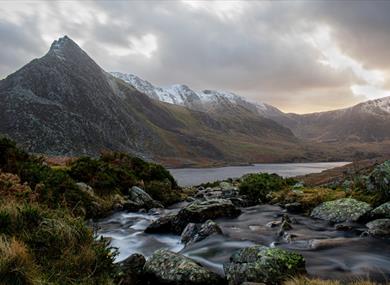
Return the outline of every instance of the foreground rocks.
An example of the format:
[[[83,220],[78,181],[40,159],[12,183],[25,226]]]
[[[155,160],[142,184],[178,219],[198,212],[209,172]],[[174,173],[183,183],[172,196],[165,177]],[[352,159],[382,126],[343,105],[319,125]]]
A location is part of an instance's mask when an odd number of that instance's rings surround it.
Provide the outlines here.
[[[390,219],[377,219],[366,224],[366,225],[368,229],[368,234],[373,236],[380,237],[390,237]]]
[[[224,279],[217,274],[205,268],[194,261],[184,256],[164,249],[159,249],[146,261],[144,268],[144,273],[150,284],[194,285],[212,285],[225,284]]]
[[[278,284],[282,281],[292,276],[306,272],[305,271],[305,261],[302,255],[278,248],[270,248],[263,246],[254,246],[239,250],[230,257],[230,262],[224,266],[224,269],[229,285],[236,285],[241,284],[244,282],[262,282],[268,284]]]
[[[143,268],[144,266],[146,261],[143,255],[139,254],[133,254],[123,261],[118,265],[119,269],[118,283],[122,285],[140,285],[144,284],[144,279]]]
[[[314,208],[310,217],[319,219],[326,220],[333,223],[339,223],[348,221],[351,222],[356,222],[360,220],[366,216],[371,210],[371,206],[367,203],[363,202],[350,198],[344,198],[336,200],[325,202]]]
[[[181,241],[187,245],[198,242],[212,235],[218,234],[222,234],[222,230],[218,225],[218,224],[211,220],[209,220],[202,224],[189,223],[183,231],[182,235],[181,236]]]
[[[388,202],[381,205],[376,208],[371,212],[371,216],[376,219],[385,218],[390,218],[390,202]]]
[[[149,225],[145,232],[150,233],[164,233],[169,232],[177,234],[181,234],[185,228],[189,223],[202,223],[208,220],[224,217],[231,218],[237,217],[242,211],[236,208],[230,200],[222,199],[213,199],[204,201],[197,200],[180,210],[177,214],[160,218]]]

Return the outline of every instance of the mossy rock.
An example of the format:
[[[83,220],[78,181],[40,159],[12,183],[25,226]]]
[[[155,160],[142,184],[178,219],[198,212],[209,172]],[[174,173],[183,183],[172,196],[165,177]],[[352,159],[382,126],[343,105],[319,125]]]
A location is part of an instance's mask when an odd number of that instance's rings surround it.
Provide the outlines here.
[[[329,221],[333,223],[338,223],[347,221],[352,222],[356,222],[360,220],[366,216],[373,208],[367,203],[363,202],[350,198],[343,198],[337,200],[325,202],[314,208],[311,214],[311,217]]]
[[[261,245],[240,249],[232,255],[230,259],[230,263],[224,265],[224,269],[229,285],[236,285],[241,284],[244,282],[263,282],[267,284],[277,284],[286,279],[306,272],[305,267],[305,261],[302,255],[297,253],[278,248],[269,248]]]
[[[224,284],[224,279],[217,274],[205,268],[189,258],[186,257],[177,253],[172,252],[165,249],[160,249],[155,252],[147,261],[144,267],[144,272],[151,283],[149,284],[163,284],[186,285],[213,285]]]
[[[371,213],[372,216],[376,218],[390,218],[390,202],[388,202],[381,205],[374,209]]]

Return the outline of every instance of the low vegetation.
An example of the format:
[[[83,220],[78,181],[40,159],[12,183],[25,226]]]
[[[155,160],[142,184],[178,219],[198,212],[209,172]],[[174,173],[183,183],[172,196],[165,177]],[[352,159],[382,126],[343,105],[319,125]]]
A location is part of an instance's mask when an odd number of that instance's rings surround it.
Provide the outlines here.
[[[241,195],[246,195],[251,201],[262,203],[267,202],[271,198],[270,193],[281,190],[297,182],[293,179],[285,179],[278,175],[275,174],[261,173],[258,174],[249,174],[243,177],[241,182],[239,186],[239,190]]]
[[[331,280],[315,279],[304,277],[297,277],[284,282],[283,285],[375,285],[380,284],[369,280],[362,280],[348,281],[350,282],[345,281]]]
[[[72,161],[65,167],[49,167],[42,158],[30,155],[17,147],[14,142],[6,138],[0,138],[0,284],[113,284],[117,272],[113,262],[116,254],[106,240],[96,238],[94,230],[86,225],[85,219],[99,217],[110,212],[117,200],[125,196],[130,187],[137,185],[146,189],[154,199],[161,198],[166,205],[180,199],[181,192],[174,179],[166,169],[159,165],[145,162],[138,158],[119,153],[104,153],[98,158],[83,157]],[[83,182],[92,187],[92,192],[81,189],[77,182]]]

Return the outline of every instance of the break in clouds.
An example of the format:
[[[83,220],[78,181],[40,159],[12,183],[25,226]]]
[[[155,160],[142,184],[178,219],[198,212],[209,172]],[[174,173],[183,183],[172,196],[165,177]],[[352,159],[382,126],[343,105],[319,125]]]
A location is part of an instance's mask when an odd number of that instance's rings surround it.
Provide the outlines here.
[[[186,84],[195,90],[206,89],[228,90],[252,99],[269,103],[287,111],[302,113],[340,108],[362,101],[390,95],[390,58],[388,50],[390,43],[390,16],[390,3],[377,1],[312,2],[214,1],[49,1],[32,2],[11,1],[0,4],[0,34],[2,45],[0,56],[0,77],[4,77],[13,72],[32,59],[43,55],[48,49],[52,41],[66,34],[74,40],[107,71],[118,71],[135,74],[155,84],[164,86],[176,83]]]

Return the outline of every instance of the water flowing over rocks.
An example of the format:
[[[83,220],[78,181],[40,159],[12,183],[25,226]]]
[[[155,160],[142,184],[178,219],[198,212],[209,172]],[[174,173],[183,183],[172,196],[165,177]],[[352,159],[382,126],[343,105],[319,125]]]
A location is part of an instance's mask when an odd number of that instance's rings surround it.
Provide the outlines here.
[[[278,284],[283,280],[289,277],[305,272],[305,261],[302,255],[279,248],[270,248],[263,246],[254,246],[239,250],[232,255],[229,263],[224,266],[225,272],[229,285],[236,285],[241,284],[244,282],[263,282],[267,284]]]
[[[311,214],[311,217],[319,219],[326,220],[333,223],[339,223],[347,221],[355,222],[361,219],[370,212],[372,208],[369,204],[350,198],[344,198],[336,200],[325,202],[314,208]]]
[[[210,219],[214,219],[223,217],[230,218],[236,217],[241,213],[240,209],[236,208],[230,200],[222,199],[214,199],[203,201],[197,200],[191,203],[182,209],[176,214],[164,217],[162,217],[155,221],[146,228],[145,232],[154,233],[171,232],[180,235],[188,223],[202,223]]]
[[[217,274],[205,268],[189,258],[184,256],[164,249],[159,249],[146,261],[144,268],[145,273],[151,283],[149,284],[161,284],[184,285],[212,285],[225,284],[224,279]]]

